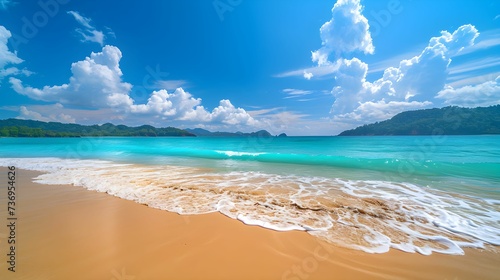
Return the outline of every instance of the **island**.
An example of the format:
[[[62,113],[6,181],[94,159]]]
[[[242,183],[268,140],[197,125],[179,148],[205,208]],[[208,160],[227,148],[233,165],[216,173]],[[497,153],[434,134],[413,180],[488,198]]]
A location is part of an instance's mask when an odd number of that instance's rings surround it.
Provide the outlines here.
[[[241,131],[235,132],[219,132],[221,131],[212,132],[201,128],[197,128],[191,129],[187,128],[189,129],[184,129],[188,132],[200,137],[261,137],[265,138],[272,137],[272,136],[268,131],[264,130],[260,130],[255,132],[247,133],[239,132]]]
[[[500,134],[500,105],[487,107],[467,108],[452,106],[442,108],[426,109],[402,112],[387,120],[361,126],[354,129],[344,131],[338,136],[371,136],[394,135],[432,135],[436,134],[449,135],[471,135],[494,134]]]
[[[193,137],[196,135],[181,129],[172,127],[158,128],[148,125],[144,125],[136,127],[131,127],[123,125],[115,125],[110,123],[106,123],[101,125],[91,125],[67,124],[56,122],[45,122],[30,120],[10,119],[0,120],[0,137],[90,137],[113,136],[145,136],[150,137],[173,136],[189,136]]]
[[[10,118],[12,119],[0,120],[0,137],[100,137],[107,136],[130,137],[158,137],[185,136],[194,137],[198,136],[203,137],[259,137],[264,138],[273,137],[268,131],[264,130],[249,133],[237,132],[211,132],[207,130],[199,128],[191,129],[181,129],[173,127],[157,128],[150,125],[143,125],[135,127],[131,127],[124,125],[116,125],[109,123],[98,125],[67,124],[58,122],[45,122]],[[283,134],[279,135],[282,137],[287,134]]]

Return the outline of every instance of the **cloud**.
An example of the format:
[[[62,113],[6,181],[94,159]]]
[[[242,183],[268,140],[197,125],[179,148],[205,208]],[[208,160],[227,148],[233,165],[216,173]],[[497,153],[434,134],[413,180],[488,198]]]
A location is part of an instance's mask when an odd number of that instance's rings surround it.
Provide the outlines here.
[[[313,92],[309,90],[304,90],[291,88],[287,88],[283,90],[283,92],[291,96],[297,96],[310,94]]]
[[[500,46],[500,29],[492,29],[494,30],[489,30],[482,32],[481,33],[475,42],[475,44],[471,47],[464,50],[462,52],[456,55],[464,55],[478,51],[495,47]]]
[[[73,11],[68,11],[67,13],[73,16],[78,23],[84,27],[88,29],[95,29],[94,27],[90,25],[90,21],[92,21],[88,18],[86,18],[82,16],[77,12]]]
[[[449,74],[451,75],[455,75],[468,72],[473,72],[489,68],[495,69],[499,69],[500,63],[500,57],[497,57],[493,56],[491,57],[487,57],[467,62],[457,65],[455,65],[449,68]]]
[[[384,70],[390,67],[395,67],[399,66],[400,62],[410,57],[418,56],[427,45],[428,44],[423,44],[420,46],[414,47],[410,50],[404,53],[398,54],[385,59],[374,62],[369,65],[368,74],[380,73],[378,72],[383,73]]]
[[[43,116],[41,113],[34,111],[29,110],[26,106],[20,106],[19,111],[20,115],[16,118],[21,119],[26,119],[42,121],[47,122],[54,122],[71,123],[75,123],[75,118],[72,117],[63,113],[55,114],[53,113],[47,116]],[[58,111],[62,109],[64,107],[60,104],[54,104],[56,105],[51,105],[53,111]]]
[[[174,92],[170,94],[165,90],[154,91],[146,104],[133,105],[129,108],[132,113],[160,116],[172,119],[194,122],[205,122],[220,123],[234,125],[244,125],[253,126],[258,123],[252,116],[243,109],[234,107],[229,100],[221,100],[218,107],[214,108],[212,112],[208,112],[201,104],[201,98],[195,98],[189,93],[178,87]]]
[[[453,77],[448,79],[447,82],[448,82],[446,86],[454,87],[455,88],[462,87],[468,85],[475,85],[494,80],[500,75],[500,71],[496,71],[498,72],[489,73],[481,75],[478,75],[472,76],[469,74],[454,75]]]
[[[205,117],[206,111],[202,106],[198,106],[201,104],[201,99],[193,97],[190,93],[186,92],[181,88],[177,88],[174,93],[170,94],[164,89],[152,93],[146,104],[133,105],[129,107],[132,113],[156,115],[167,117],[172,117],[176,119],[187,120],[201,120]]]
[[[72,64],[71,69],[72,75],[67,84],[52,86],[45,86],[41,89],[23,86],[22,81],[16,78],[11,77],[10,80],[13,89],[18,93],[29,97],[36,100],[66,104],[76,105],[91,108],[104,108],[108,107],[119,108],[127,107],[133,104],[133,100],[128,95],[132,87],[129,83],[123,82],[121,78],[122,74],[119,64],[122,54],[118,48],[113,46],[104,46],[101,52],[96,53],[92,52],[90,56],[81,61],[76,62]]]
[[[81,109],[71,106],[71,108],[65,107],[59,103],[54,103],[52,104],[41,104],[25,105],[27,110],[40,114],[43,118],[47,118],[43,121],[51,120],[49,121],[63,121],[73,123],[72,119],[74,119],[76,123],[93,125],[94,124],[100,124],[108,122],[121,123],[125,122],[129,124],[140,125],[147,123],[148,119],[143,119],[136,116],[132,119],[126,119],[127,113],[117,111],[110,108],[87,110],[89,109]],[[0,110],[3,110],[18,113],[20,114],[20,106],[0,106]],[[20,118],[29,119],[25,114],[25,116],[19,115]]]
[[[77,28],[76,31],[83,37],[83,41],[95,42],[103,46],[104,44],[105,34],[101,31],[96,29],[91,23],[91,19],[85,17],[81,15],[75,11],[68,11],[67,13],[73,16],[74,18],[83,28]],[[108,28],[108,34],[115,36],[113,31]]]
[[[490,81],[475,85],[469,85],[458,88],[454,88],[450,86],[448,86],[437,94],[436,98],[444,100],[444,104],[449,105],[454,105],[468,107],[484,106],[488,106],[495,105],[500,103],[500,76],[497,76],[494,81]]]
[[[467,47],[473,46],[475,40],[479,35],[479,33],[475,27],[471,24],[467,24],[460,27],[452,33],[450,33],[447,31],[441,31],[441,36],[431,38],[429,43],[429,47],[441,49],[442,47],[446,48],[447,54],[450,56],[454,56]]]
[[[308,72],[304,70],[303,73],[304,78],[308,80],[310,80],[314,75],[313,73],[309,72]]]
[[[229,100],[225,99],[221,100],[218,107],[214,108],[210,115],[209,120],[213,122],[218,122],[226,124],[234,125],[241,124],[251,126],[257,126],[258,122],[249,114],[245,110],[241,108],[236,108]]]
[[[303,135],[310,132],[304,129],[305,123],[305,118],[309,116],[305,114],[288,111],[281,107],[277,107],[275,108],[255,111],[251,111],[250,114],[254,116],[259,116],[259,129],[265,129],[274,135],[277,135],[284,132],[288,134],[299,135]]]
[[[294,99],[294,100],[302,102],[314,100],[316,98],[302,98],[306,95],[308,95],[312,94],[312,91],[295,89],[284,89],[283,92],[288,96],[286,96],[282,99]]]
[[[111,113],[105,109],[113,109],[118,119],[124,120],[128,118],[144,117],[172,121],[182,121],[245,126],[256,126],[259,122],[242,108],[236,107],[227,99],[220,100],[219,105],[211,111],[206,110],[201,104],[202,100],[193,96],[181,88],[177,88],[174,92],[170,93],[165,89],[153,91],[146,104],[137,104],[130,96],[132,85],[123,81],[119,63],[122,57],[122,53],[117,47],[108,45],[103,47],[101,52],[96,53],[92,52],[90,56],[81,61],[73,63],[71,67],[72,76],[66,84],[51,86],[45,86],[41,89],[23,85],[21,80],[13,77],[9,79],[13,89],[18,93],[34,99],[49,102],[55,102],[65,105],[71,105],[75,107],[98,110],[106,115]],[[182,80],[166,81],[162,80],[156,85],[170,86],[177,84],[184,84]],[[38,116],[36,111],[25,111],[28,109],[22,111],[24,117],[49,118],[42,115]]]
[[[174,90],[187,84],[187,81],[183,80],[160,80],[155,83],[155,87],[163,89],[172,90]]]
[[[368,68],[368,65],[357,58],[353,58],[352,60],[343,60],[342,63],[335,76],[337,86],[332,89],[332,92],[335,98],[335,100],[330,113],[337,114],[342,114],[353,111],[360,103],[365,101],[370,98],[369,93],[370,84],[366,80],[366,76]]]
[[[417,56],[400,62],[398,67],[389,67],[384,72],[382,78],[372,82],[366,80],[368,65],[357,58],[349,59],[343,59],[339,68],[335,74],[336,86],[332,90],[335,100],[331,112],[335,120],[347,121],[351,119],[359,123],[366,123],[385,119],[404,110],[428,107],[435,104],[435,96],[444,88],[448,73],[448,67],[451,62],[451,58],[467,47],[472,46],[479,33],[473,25],[464,25],[452,33],[442,31],[441,36],[431,38],[427,47]]]
[[[369,28],[368,20],[362,14],[363,8],[359,0],[338,0],[332,9],[332,16],[331,20],[325,23],[320,29],[320,34],[322,41],[322,47],[312,53],[312,60],[320,65],[326,64],[329,60],[329,56],[333,53],[336,59],[342,55],[358,51],[364,52],[366,54],[373,54],[374,48]]]
[[[265,129],[273,135],[278,135],[284,132],[289,135],[300,136],[323,135],[335,135],[344,130],[352,128],[352,125],[348,125],[341,123],[335,123],[329,118],[323,118],[319,119],[311,117],[310,115],[298,112],[289,111],[282,107],[274,107],[276,108],[254,111],[250,111],[249,113],[254,116],[259,116],[259,129]]]
[[[312,61],[317,63],[317,67],[294,70],[278,74],[274,77],[280,77],[301,76],[308,80],[314,77],[322,77],[332,74],[338,70],[339,64],[337,60],[344,55],[359,51],[368,54],[373,54],[374,48],[369,28],[368,20],[362,14],[363,7],[360,3],[360,0],[338,0],[332,8],[332,17],[329,22],[324,23],[320,29],[320,34],[322,41],[322,47],[311,53]],[[333,64],[329,59],[332,54],[334,55]]]
[[[0,69],[4,69],[5,66],[11,64],[19,64],[23,62],[23,60],[18,57],[15,53],[9,51],[7,44],[9,39],[11,36],[11,32],[5,28],[6,27],[0,25]]]
[[[405,101],[391,101],[387,102],[383,100],[376,101],[370,101],[362,103],[351,112],[343,114],[335,115],[332,119],[336,121],[349,124],[357,125],[361,123],[369,123],[382,120],[386,120],[403,111],[426,108],[432,105],[432,102],[428,101],[421,102],[413,101],[409,102]]]
[[[447,104],[454,102],[462,95],[478,95],[481,90],[490,94],[483,94],[476,104],[489,104],[493,102],[490,97],[496,90],[496,83],[490,82],[473,87],[454,89],[448,85],[446,90],[442,91],[449,76],[449,66],[453,57],[470,52],[479,34],[476,28],[469,24],[461,26],[453,32],[441,31],[440,36],[431,38],[424,49],[409,59],[405,59],[401,56],[377,63],[370,73],[384,72],[382,77],[372,82],[367,80],[369,65],[355,57],[347,59],[358,51],[367,54],[374,54],[374,49],[367,19],[362,14],[363,8],[359,0],[338,0],[332,9],[332,18],[320,28],[322,47],[312,53],[312,61],[317,63],[318,67],[287,72],[278,76],[296,76],[303,75],[307,80],[316,75],[314,69],[327,67],[328,71],[322,71],[325,75],[334,74],[335,85],[331,92],[335,99],[331,109],[332,120],[341,125],[355,125],[387,119],[402,111],[442,105],[444,99]],[[454,74],[486,67],[484,63],[476,61],[453,68]],[[492,30],[476,49],[489,48],[498,44],[497,36],[489,36],[497,32]],[[498,65],[495,60],[490,60],[488,67]]]
[[[7,45],[9,38],[12,36],[10,31],[5,28],[5,27],[0,25],[0,83],[3,78],[7,76],[17,75],[22,74],[28,76],[32,74],[32,72],[26,69],[20,69],[16,67],[10,65],[14,65],[19,64],[23,62],[23,60],[17,56],[17,54],[10,51]],[[11,67],[5,67],[9,66]]]
[[[114,31],[110,28],[106,26],[103,27],[107,30],[106,31],[107,35],[112,36],[110,37],[116,38],[116,35]]]
[[[338,63],[332,63],[328,62],[324,64],[319,66],[300,69],[284,72],[276,75],[273,77],[281,78],[297,76],[303,77],[309,80],[313,77],[322,77],[330,75],[334,73],[338,69],[339,65]]]

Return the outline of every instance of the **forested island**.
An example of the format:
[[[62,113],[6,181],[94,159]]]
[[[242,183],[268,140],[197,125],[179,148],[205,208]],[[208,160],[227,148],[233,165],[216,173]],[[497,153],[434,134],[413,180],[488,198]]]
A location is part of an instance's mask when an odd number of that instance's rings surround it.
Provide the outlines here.
[[[265,130],[261,130],[254,132],[249,133],[237,132],[221,132],[219,131],[213,132],[203,129],[200,128],[190,129],[185,129],[185,130],[197,136],[204,137],[263,137],[265,138],[270,137],[274,137],[269,132]]]
[[[342,131],[338,136],[366,136],[399,135],[431,135],[435,134],[460,135],[500,134],[500,105],[487,107],[467,108],[452,106],[442,108],[426,109],[402,112],[387,120],[361,126],[351,130]],[[250,133],[236,132],[212,132],[199,128],[185,130],[173,127],[158,128],[148,125],[144,125],[136,127],[131,127],[124,125],[116,125],[109,123],[98,125],[65,124],[56,122],[45,122],[30,120],[12,119],[0,120],[0,137],[88,137],[111,136],[143,136],[152,137],[171,136],[238,137],[273,137],[270,133],[264,130]],[[281,138],[287,134],[281,134]]]
[[[66,124],[55,122],[45,122],[30,120],[10,119],[0,120],[0,137],[88,137],[111,136],[146,136],[150,137],[173,136],[196,136],[184,130],[172,127],[158,128],[148,125],[144,125],[136,127],[130,127],[123,125],[115,125],[108,123],[100,125],[90,125],[90,126],[75,124]]]
[[[158,128],[148,125],[144,125],[136,127],[131,127],[124,125],[115,125],[110,123],[106,123],[101,125],[89,125],[67,124],[56,122],[46,122],[30,120],[13,119],[0,120],[0,137],[93,137],[110,136],[127,137],[132,136],[153,137],[176,136],[189,136],[194,137],[198,136],[207,137],[273,137],[268,131],[264,130],[249,133],[237,132],[212,132],[200,128],[183,130],[175,127]],[[282,133],[281,137],[285,136]]]
[[[387,120],[361,126],[351,130],[347,130],[339,134],[339,136],[364,136],[387,135],[431,135],[435,134],[454,135],[500,134],[500,105],[496,105],[488,107],[464,108],[452,106],[441,108],[419,110],[402,112]]]

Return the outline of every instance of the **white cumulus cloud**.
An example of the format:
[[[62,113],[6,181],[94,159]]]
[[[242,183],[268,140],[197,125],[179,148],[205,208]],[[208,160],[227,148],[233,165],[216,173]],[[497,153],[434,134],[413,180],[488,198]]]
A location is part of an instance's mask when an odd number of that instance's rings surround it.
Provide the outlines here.
[[[23,60],[19,58],[16,54],[10,51],[9,50],[7,45],[8,41],[11,36],[11,32],[5,28],[6,27],[0,25],[0,69],[2,69],[8,64],[18,64],[22,62],[23,62]]]
[[[372,54],[374,51],[368,21],[362,13],[363,7],[360,3],[360,0],[338,0],[332,9],[332,16],[331,20],[325,23],[320,29],[320,34],[322,41],[322,47],[312,53],[312,60],[322,66],[327,63],[331,54],[335,54],[335,59],[339,58],[342,54],[350,53],[356,51],[361,51],[367,54]]]
[[[463,49],[472,46],[479,33],[473,25],[464,25],[452,33],[442,31],[441,36],[431,38],[427,47],[417,56],[400,62],[399,67],[390,67],[385,70],[382,77],[374,82],[370,82],[366,80],[368,65],[357,58],[349,59],[343,59],[339,68],[335,74],[335,78],[337,85],[332,91],[335,99],[331,112],[336,120],[351,118],[362,123],[372,122],[385,119],[405,110],[421,108],[437,105],[435,97],[444,87],[448,72],[448,67],[451,62],[451,58],[456,55]]]
[[[469,107],[484,106],[489,106],[493,105],[500,104],[500,75],[494,81],[490,81],[475,85],[469,85],[457,88],[449,86],[439,92],[436,98],[444,100],[444,104],[449,105],[453,105]]]
[[[154,91],[146,104],[132,105],[130,109],[132,113],[152,115],[166,117],[178,120],[194,122],[209,122],[236,125],[243,125],[254,126],[258,122],[247,112],[241,108],[237,108],[228,100],[221,100],[218,107],[214,108],[211,112],[207,111],[201,104],[201,98],[195,98],[189,93],[178,87],[174,92],[170,94],[165,90]]]
[[[20,106],[19,113],[21,114],[16,118],[21,119],[26,119],[42,121],[47,122],[54,122],[71,123],[75,123],[75,118],[74,118],[69,115],[62,113],[57,114],[53,113],[48,115],[47,116],[35,111],[29,109],[25,106]],[[53,110],[57,111],[63,108],[64,107],[60,104],[56,104],[52,106]]]
[[[109,113],[103,110],[112,109],[119,114],[121,119],[143,117],[173,121],[185,121],[195,123],[206,123],[245,126],[258,126],[258,121],[242,108],[236,107],[227,99],[220,100],[219,105],[210,111],[201,105],[202,101],[180,87],[171,93],[164,89],[153,91],[148,100],[145,104],[137,104],[130,96],[132,85],[122,80],[122,71],[119,64],[123,54],[117,47],[105,45],[100,52],[94,53],[82,60],[72,64],[71,69],[72,75],[67,83],[61,85],[45,86],[41,89],[23,85],[21,80],[13,77],[9,79],[12,87],[17,93],[28,96],[32,99],[74,106]],[[57,118],[64,119],[62,115],[51,117],[23,107],[20,117],[37,119],[53,120]],[[158,81],[158,85],[169,85],[186,83],[177,79],[176,81]]]
[[[314,75],[313,73],[309,72],[308,72],[304,70],[303,73],[304,78],[308,80],[310,80]]]
[[[333,118],[334,121],[356,125],[363,123],[369,123],[388,119],[403,111],[420,109],[429,107],[433,103],[429,101],[421,102],[413,101],[409,102],[405,101],[391,101],[387,102],[384,100],[379,100],[377,101],[369,101],[359,104],[359,106],[351,112],[342,114],[335,115]]]
[[[158,115],[180,119],[199,120],[203,119],[203,112],[206,112],[202,106],[198,106],[201,104],[201,99],[195,98],[189,93],[178,87],[174,92],[170,94],[164,89],[158,91],[154,91],[148,100],[146,104],[132,105],[130,109],[132,113],[149,114]],[[199,117],[197,113],[200,113]]]
[[[18,93],[29,97],[36,100],[40,100],[50,102],[58,102],[64,104],[70,104],[93,108],[103,108],[108,107],[121,108],[129,106],[133,104],[133,100],[128,95],[132,87],[129,83],[123,82],[121,78],[122,72],[119,66],[119,62],[122,56],[121,51],[116,47],[110,45],[103,47],[102,52],[93,53],[84,60],[73,63],[71,67],[72,76],[67,84],[51,86],[45,86],[41,89],[31,87],[23,85],[21,80],[11,77],[10,80],[13,89]]]
[[[9,39],[12,35],[10,31],[5,28],[5,27],[0,25],[0,83],[3,78],[7,76],[22,74],[28,76],[32,74],[31,72],[25,69],[20,69],[12,65],[22,64],[23,60],[17,56],[17,54],[10,51],[7,44]]]
[[[253,118],[248,112],[241,108],[236,108],[228,99],[224,99],[219,102],[219,106],[213,109],[213,110],[210,114],[210,120],[213,122],[219,122],[225,124],[234,125],[241,124],[249,126],[254,126],[258,125],[258,121]]]

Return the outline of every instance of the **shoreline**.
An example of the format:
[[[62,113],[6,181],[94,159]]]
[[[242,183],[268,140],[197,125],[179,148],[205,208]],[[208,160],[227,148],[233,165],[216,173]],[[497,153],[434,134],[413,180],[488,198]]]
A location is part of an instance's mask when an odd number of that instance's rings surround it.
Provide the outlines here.
[[[219,213],[195,215],[182,215],[152,208],[128,200],[70,185],[45,185],[33,183],[32,178],[42,173],[18,169],[17,174],[17,248],[16,272],[8,272],[6,258],[6,226],[0,227],[0,251],[2,258],[0,265],[0,279],[122,279],[159,279],[373,279],[417,278],[424,279],[495,279],[500,272],[498,265],[500,254],[486,250],[465,248],[465,256],[436,254],[428,256],[408,253],[392,249],[388,253],[372,254],[343,248],[328,244],[302,231],[279,232],[255,226],[250,226]],[[7,220],[6,193],[7,169],[2,167],[0,171],[0,218],[3,225]]]

